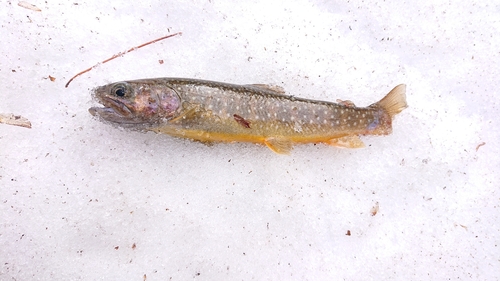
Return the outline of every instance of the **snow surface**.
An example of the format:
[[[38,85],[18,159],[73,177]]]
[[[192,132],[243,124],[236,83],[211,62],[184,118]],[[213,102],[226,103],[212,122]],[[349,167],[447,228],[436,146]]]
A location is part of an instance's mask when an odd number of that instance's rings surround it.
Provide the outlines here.
[[[116,3],[77,1],[30,1],[42,11],[38,12],[18,6],[18,1],[1,1],[0,58],[0,113],[15,113],[31,119],[33,129],[0,124],[0,280],[452,280],[498,280],[500,275],[500,178],[499,124],[500,6],[499,1],[325,1],[314,0],[266,1],[169,1],[151,0]],[[399,83],[406,83],[409,107],[396,117],[392,136],[363,138],[368,147],[354,151],[319,145],[298,145],[289,157],[275,154],[265,147],[252,144],[216,144],[211,146],[167,136],[123,130],[97,121],[86,110],[93,105],[89,92],[93,87],[116,81],[154,77],[181,77],[206,79],[239,84],[273,84],[283,86],[290,95],[323,100],[349,99],[361,107],[373,103]],[[153,44],[99,66],[64,88],[64,84],[76,73],[130,47],[180,30],[184,35]]]

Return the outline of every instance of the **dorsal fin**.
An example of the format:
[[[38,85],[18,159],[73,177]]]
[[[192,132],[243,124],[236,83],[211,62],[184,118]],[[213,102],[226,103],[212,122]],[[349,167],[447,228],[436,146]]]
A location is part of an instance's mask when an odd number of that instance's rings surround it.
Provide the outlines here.
[[[262,90],[269,91],[279,95],[284,95],[286,94],[285,90],[281,87],[276,85],[260,84],[249,84],[245,86],[248,86]]]

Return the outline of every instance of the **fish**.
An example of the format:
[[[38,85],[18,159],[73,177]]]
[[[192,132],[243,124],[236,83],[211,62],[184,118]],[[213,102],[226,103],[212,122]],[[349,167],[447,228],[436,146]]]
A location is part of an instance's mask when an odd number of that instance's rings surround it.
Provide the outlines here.
[[[89,108],[89,113],[103,121],[120,127],[143,131],[150,131],[207,143],[220,142],[247,142],[263,144],[278,154],[289,154],[294,145],[306,143],[321,143],[344,148],[358,148],[366,146],[359,137],[365,135],[387,135],[391,133],[393,117],[407,107],[405,83],[398,85],[379,101],[366,107],[356,107],[353,102],[340,100],[333,102],[305,99],[286,94],[283,88],[274,85],[258,84],[241,85],[187,78],[154,78],[117,82],[97,87],[92,90],[92,98],[102,106]]]

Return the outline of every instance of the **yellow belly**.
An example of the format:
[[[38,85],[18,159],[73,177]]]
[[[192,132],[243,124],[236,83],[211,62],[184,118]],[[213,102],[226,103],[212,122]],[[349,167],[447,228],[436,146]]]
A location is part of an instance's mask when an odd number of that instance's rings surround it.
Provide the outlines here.
[[[283,154],[288,154],[291,150],[294,144],[313,143],[324,143],[339,147],[355,148],[364,147],[364,145],[357,135],[351,135],[345,132],[332,135],[303,135],[283,136],[279,135],[267,136],[257,135],[249,133],[241,133],[209,132],[199,129],[189,129],[167,126],[153,129],[152,130],[158,133],[166,134],[177,137],[186,138],[203,142],[247,142],[264,144],[276,153]]]

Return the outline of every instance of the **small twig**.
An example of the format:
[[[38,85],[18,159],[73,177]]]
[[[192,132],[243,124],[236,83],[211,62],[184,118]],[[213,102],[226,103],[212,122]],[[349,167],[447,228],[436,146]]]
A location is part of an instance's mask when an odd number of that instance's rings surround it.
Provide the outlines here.
[[[112,57],[105,60],[81,72],[80,72],[74,76],[66,83],[65,87],[67,88],[72,81],[77,77],[85,73],[90,71],[101,64],[103,64],[116,58],[124,55],[130,52],[138,49],[143,47],[157,42],[177,35],[183,35],[181,34],[183,33],[180,32],[176,33],[159,38],[143,44],[129,49],[129,50],[113,55]]]
[[[37,12],[41,12],[42,10],[35,6],[35,5],[28,3],[24,1],[20,1],[19,3],[18,1],[18,6],[35,11]]]
[[[28,128],[31,128],[31,124],[29,120],[19,115],[9,114],[0,114],[0,123]]]
[[[477,144],[476,151],[478,151],[478,149],[482,146],[483,146],[487,143],[484,142],[480,143],[478,146]]]

